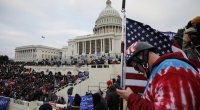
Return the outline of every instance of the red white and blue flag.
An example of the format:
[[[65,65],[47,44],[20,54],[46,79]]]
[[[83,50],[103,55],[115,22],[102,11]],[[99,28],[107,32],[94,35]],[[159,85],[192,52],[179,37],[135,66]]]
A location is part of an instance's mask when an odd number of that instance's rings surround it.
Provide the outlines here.
[[[166,36],[162,33],[152,28],[148,25],[146,25],[140,22],[127,18],[126,21],[126,50],[133,42],[140,41],[147,42],[154,46],[155,47],[157,47],[157,53],[160,55],[172,52],[172,44],[168,36]],[[143,93],[144,90],[147,82],[147,78],[141,73],[139,73],[131,67],[126,67],[126,78],[124,82],[125,84],[125,88],[128,87],[129,87],[136,93]]]
[[[168,36],[166,36],[160,32],[152,28],[148,25],[146,25],[137,21],[127,18],[126,21],[126,50],[133,42],[140,41],[147,42],[151,44],[152,45],[157,48],[157,53],[160,55],[167,53],[173,52],[172,51],[172,45],[171,41]]]
[[[163,34],[163,33],[156,30],[152,28],[148,25],[146,25],[137,21],[127,18],[126,21],[126,50],[133,42],[140,41],[147,42],[157,48],[157,50],[156,48],[158,54],[161,55],[168,53],[180,51],[185,57],[186,58],[187,58],[184,52],[183,51],[172,44],[172,40],[170,40],[170,37]],[[130,87],[134,92],[139,93],[143,93],[144,90],[147,82],[147,80],[144,76],[144,75],[139,73],[136,71],[131,67],[126,67],[125,71],[126,75],[124,83],[125,87]],[[198,68],[200,68],[199,66]]]
[[[143,93],[146,85],[147,83],[147,79],[144,75],[143,73],[139,73],[138,71],[134,70],[134,68],[132,67],[126,67],[126,76],[125,76],[126,78],[124,82],[125,84],[125,88],[130,87],[134,92],[135,93]]]

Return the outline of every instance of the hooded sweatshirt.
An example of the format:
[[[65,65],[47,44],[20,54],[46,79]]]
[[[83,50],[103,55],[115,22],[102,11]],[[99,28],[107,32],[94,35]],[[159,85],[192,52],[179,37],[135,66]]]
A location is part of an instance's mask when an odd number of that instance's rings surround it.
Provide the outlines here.
[[[151,75],[146,86],[145,91],[142,97],[138,95],[133,93],[129,96],[128,101],[128,106],[130,110],[169,110],[167,109],[174,110],[200,110],[200,76],[198,71],[196,67],[191,63],[185,59],[184,58],[180,52],[178,52],[174,53],[166,54],[162,56],[156,61],[154,63],[151,70]]]

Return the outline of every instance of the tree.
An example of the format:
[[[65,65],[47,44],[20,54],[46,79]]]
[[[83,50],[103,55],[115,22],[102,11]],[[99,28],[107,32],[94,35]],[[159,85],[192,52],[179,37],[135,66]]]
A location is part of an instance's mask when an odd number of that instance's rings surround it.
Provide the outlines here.
[[[9,57],[6,55],[0,55],[0,64],[3,64],[9,62]]]

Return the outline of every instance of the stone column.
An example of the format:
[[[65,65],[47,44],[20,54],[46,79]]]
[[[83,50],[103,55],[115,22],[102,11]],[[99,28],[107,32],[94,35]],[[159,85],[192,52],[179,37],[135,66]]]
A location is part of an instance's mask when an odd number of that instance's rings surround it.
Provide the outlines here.
[[[84,42],[82,42],[82,51],[81,56],[84,52]]]
[[[103,39],[103,51],[105,54],[105,39]]]
[[[25,56],[24,55],[24,50],[22,50],[22,60]]]
[[[91,55],[91,39],[90,42],[90,52],[89,52]]]
[[[109,54],[111,50],[111,48],[110,37],[109,39]]]
[[[26,50],[24,50],[24,59],[26,59]]]
[[[79,56],[79,42],[77,42],[77,53]]]
[[[30,49],[28,49],[27,52],[27,59],[30,59]]]
[[[110,38],[110,50],[113,51],[113,41],[112,43],[113,39]]]
[[[20,52],[19,57],[20,61],[22,56],[22,51],[20,49],[19,53]]]
[[[101,45],[101,54],[103,51],[103,46],[102,42],[103,44],[103,39],[100,39],[101,43],[100,41]]]
[[[32,60],[34,60],[34,49],[32,49]]]
[[[25,50],[23,50],[23,58],[22,59],[24,60],[26,56],[25,55]]]
[[[17,56],[18,60],[20,57],[18,57],[22,55],[21,54],[19,50],[18,52]]]
[[[24,56],[24,53],[22,49],[21,52],[21,60]]]
[[[95,55],[97,52],[97,40],[95,40]]]
[[[84,52],[86,55],[86,40],[84,43],[85,50],[84,48],[85,52]]]
[[[25,50],[25,58],[27,61],[28,55],[28,50]]]

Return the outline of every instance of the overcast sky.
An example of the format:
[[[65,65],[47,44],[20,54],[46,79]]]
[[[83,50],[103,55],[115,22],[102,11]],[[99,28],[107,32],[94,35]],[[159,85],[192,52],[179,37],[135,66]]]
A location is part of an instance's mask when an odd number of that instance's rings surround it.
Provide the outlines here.
[[[58,48],[62,48],[63,46],[67,46],[68,39],[72,39],[79,35],[93,34],[92,31],[96,20],[101,11],[105,8],[106,4],[106,0],[0,0],[0,55],[7,55],[11,58],[14,58],[15,47],[29,45],[44,45]],[[162,31],[171,31],[176,32],[178,28],[183,28],[192,18],[200,14],[200,0],[126,0],[126,17],[142,22],[151,26],[155,29]],[[111,3],[112,7],[116,9],[122,16],[121,10],[122,0],[111,0],[112,4]],[[43,39],[40,37],[42,36],[46,37]]]

